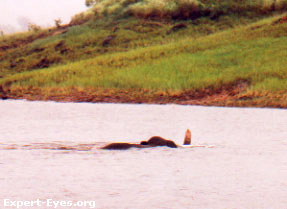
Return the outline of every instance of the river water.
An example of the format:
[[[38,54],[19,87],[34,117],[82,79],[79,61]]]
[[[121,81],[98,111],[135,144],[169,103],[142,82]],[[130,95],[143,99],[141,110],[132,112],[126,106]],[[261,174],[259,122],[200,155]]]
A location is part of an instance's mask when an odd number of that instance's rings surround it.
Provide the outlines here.
[[[0,206],[3,209],[4,199],[17,200],[44,200],[51,199],[58,201],[94,201],[96,205],[79,207],[56,207],[61,208],[97,208],[101,209],[118,208],[152,208],[159,209],[163,208],[220,209],[228,208],[245,209],[287,209],[287,110],[277,109],[231,108],[167,105],[141,105],[35,102],[6,100],[0,102]],[[138,142],[154,135],[172,139],[179,144],[183,143],[184,133],[188,127],[192,132],[192,143],[203,147],[173,149],[162,147],[143,149],[133,149],[122,151],[102,150],[98,148],[113,141]],[[33,206],[25,208],[54,208]]]

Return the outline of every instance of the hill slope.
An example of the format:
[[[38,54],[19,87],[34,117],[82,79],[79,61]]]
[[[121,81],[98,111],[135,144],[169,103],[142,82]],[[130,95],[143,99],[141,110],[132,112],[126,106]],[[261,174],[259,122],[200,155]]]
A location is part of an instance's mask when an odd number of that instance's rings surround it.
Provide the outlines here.
[[[153,11],[150,5],[139,5],[130,3],[130,11],[126,5],[124,12],[121,4],[117,6],[117,10],[110,11],[115,2],[111,0],[102,0],[86,13],[75,16],[69,25],[10,36],[5,36],[0,39],[0,97],[5,98],[22,98],[44,100],[103,102],[170,103],[233,106],[250,106],[287,107],[287,61],[286,57],[287,39],[287,16],[278,14],[284,7],[283,1],[282,5],[264,5],[260,7],[252,1],[234,1],[230,3],[226,1],[214,1],[212,6],[208,1],[201,1],[194,11],[190,7],[187,14],[182,11],[176,14],[185,14],[175,16],[175,11],[179,10],[179,6],[172,10]],[[137,6],[147,6],[144,15],[136,12]],[[128,1],[116,1],[124,4]]]

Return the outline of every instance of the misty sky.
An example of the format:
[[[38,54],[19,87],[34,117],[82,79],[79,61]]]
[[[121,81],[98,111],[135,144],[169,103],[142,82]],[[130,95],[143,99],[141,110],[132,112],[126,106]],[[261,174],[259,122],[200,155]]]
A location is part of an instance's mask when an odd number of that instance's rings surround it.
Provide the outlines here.
[[[19,19],[26,19],[35,24],[43,26],[54,25],[54,20],[60,18],[64,22],[68,22],[73,15],[78,13],[87,9],[85,6],[85,0],[0,0],[0,27],[5,28],[11,28],[19,30],[21,29],[21,25]]]

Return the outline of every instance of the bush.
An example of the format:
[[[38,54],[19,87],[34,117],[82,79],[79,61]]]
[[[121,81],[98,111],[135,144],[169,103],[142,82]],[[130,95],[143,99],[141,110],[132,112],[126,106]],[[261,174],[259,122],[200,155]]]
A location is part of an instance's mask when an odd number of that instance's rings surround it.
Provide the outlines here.
[[[260,13],[268,13],[276,11],[284,11],[287,7],[287,0],[232,0],[234,1],[226,0],[212,0],[214,1],[206,0],[86,0],[86,5],[91,7],[87,12],[74,16],[70,24],[81,24],[89,20],[94,16],[100,17],[113,15],[117,17],[122,17],[128,15],[140,18],[158,18],[187,19],[195,19],[202,16],[210,16],[213,20],[224,14],[231,13],[245,13],[247,14],[251,12]]]
[[[60,18],[58,19],[53,20],[55,21],[55,24],[56,28],[60,28],[62,23],[62,20]]]
[[[287,0],[276,0],[275,3],[275,10],[278,11],[286,10],[287,8]]]
[[[141,18],[189,18],[193,16],[197,13],[203,8],[203,4],[200,3],[196,0],[176,0],[178,1],[172,0],[98,0],[94,6],[93,9],[98,16],[105,16],[113,14],[116,15],[118,14],[123,15],[127,14]]]
[[[282,11],[287,9],[287,0],[263,0],[263,4],[262,7],[263,11],[267,12],[278,11]]]
[[[95,4],[96,1],[94,0],[85,0],[85,5],[88,7],[93,6],[91,5]]]
[[[31,31],[36,32],[41,30],[41,27],[35,24],[31,23],[29,23],[28,27],[28,31]]]

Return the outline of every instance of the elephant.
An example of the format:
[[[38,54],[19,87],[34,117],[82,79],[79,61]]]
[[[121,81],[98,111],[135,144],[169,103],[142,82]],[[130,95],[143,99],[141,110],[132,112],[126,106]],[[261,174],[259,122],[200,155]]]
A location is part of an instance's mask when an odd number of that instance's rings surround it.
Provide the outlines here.
[[[172,148],[176,148],[180,146],[175,143],[175,142],[171,140],[165,139],[159,136],[154,136],[149,139],[150,140],[145,141],[141,141],[140,144],[132,143],[123,143],[121,142],[111,143],[101,148],[101,149],[112,150],[125,150],[131,148],[149,148],[153,147],[164,146]],[[183,145],[190,145],[191,141],[191,131],[188,129],[186,130],[184,141]]]

